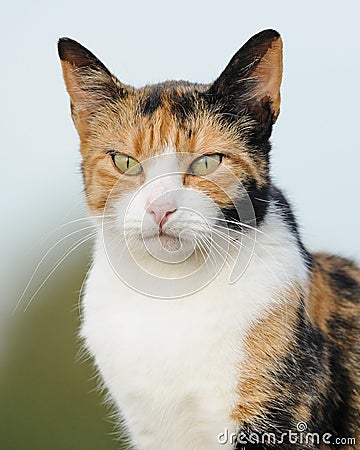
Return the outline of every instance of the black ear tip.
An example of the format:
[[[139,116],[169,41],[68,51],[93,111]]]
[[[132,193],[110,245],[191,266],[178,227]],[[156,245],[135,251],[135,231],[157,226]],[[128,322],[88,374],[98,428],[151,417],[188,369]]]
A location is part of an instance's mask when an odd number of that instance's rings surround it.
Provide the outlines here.
[[[64,37],[63,37],[59,39],[57,43],[58,53],[59,56],[62,61],[64,58],[64,47],[66,46],[66,42],[68,38]]]
[[[96,57],[96,56],[78,42],[70,38],[66,37],[63,37],[58,40],[58,52],[59,56],[62,61],[67,61],[78,67],[93,65],[102,66],[102,64]]]
[[[280,41],[281,44],[281,37],[279,33],[275,30],[271,29],[266,29],[252,36],[246,43],[241,50],[246,50],[250,57],[255,53],[263,55],[272,44],[273,42]]]
[[[67,60],[75,63],[74,59],[78,61],[78,62],[82,59],[95,59],[95,56],[88,50],[76,41],[67,37],[63,37],[58,40],[58,53],[61,60]]]
[[[82,46],[77,42],[74,40],[67,37],[63,37],[59,39],[58,44],[58,53],[61,60],[66,60],[67,58],[70,54],[79,53],[79,51],[84,50]]]
[[[58,40],[58,53],[61,61],[66,61],[79,68],[85,67],[90,68],[95,68],[104,71],[110,75],[110,73],[101,61],[91,52],[86,48],[76,41],[67,37],[63,37]]]
[[[273,41],[276,40],[281,37],[279,32],[273,29],[266,29],[253,36],[253,39],[259,42]]]
[[[276,38],[280,37],[280,33],[277,31],[273,29],[267,29],[260,32],[262,33],[268,37],[271,38]]]

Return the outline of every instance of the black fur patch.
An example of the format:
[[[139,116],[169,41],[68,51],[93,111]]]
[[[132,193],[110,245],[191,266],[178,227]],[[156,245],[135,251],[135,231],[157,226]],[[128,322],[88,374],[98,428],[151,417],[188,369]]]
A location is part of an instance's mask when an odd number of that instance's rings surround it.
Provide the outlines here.
[[[149,116],[151,115],[160,107],[162,102],[161,97],[162,93],[162,89],[160,85],[156,85],[156,86],[152,88],[152,89],[148,95],[144,100],[142,103],[141,107],[141,111],[142,115]]]
[[[360,330],[356,323],[356,318],[354,317],[349,320],[333,315],[328,324],[331,331],[332,345],[329,347],[330,355],[329,367],[331,372],[331,385],[327,392],[327,396],[322,403],[323,413],[323,421],[322,428],[328,432],[332,433],[334,437],[355,437],[355,433],[359,431],[351,428],[351,424],[357,423],[356,419],[358,412],[351,405],[350,400],[353,395],[353,384],[348,367],[348,353],[346,350],[348,342],[347,336],[352,336],[360,334]],[[351,367],[355,374],[360,368]]]
[[[180,126],[187,122],[187,121],[194,113],[196,106],[196,99],[197,93],[196,91],[192,92],[180,92],[175,90],[171,93],[170,98],[171,112],[176,118]]]
[[[326,343],[326,339],[322,332],[316,328],[305,318],[306,314],[304,305],[299,312],[299,316],[295,331],[295,338],[292,349],[284,361],[279,364],[280,368],[277,378],[290,392],[294,393],[294,397],[300,393],[305,392],[316,399],[317,393],[319,392],[318,385],[323,383],[322,378],[325,378],[327,374],[325,370],[326,366],[326,354],[325,349]]]
[[[268,200],[268,186],[264,185],[261,189],[256,186],[255,180],[251,180],[245,187],[247,194],[244,198],[237,199],[232,207],[221,209],[222,212],[229,228],[230,229],[246,232],[249,228],[241,226],[240,222],[251,227],[258,227],[263,221],[266,215],[269,203]],[[251,204],[248,203],[250,199]]]
[[[330,357],[329,365],[331,373],[331,377],[332,381],[324,402],[321,407],[326,413],[326,418],[321,428],[326,427],[327,431],[338,436],[345,436],[344,431],[346,428],[345,423],[348,421],[347,412],[344,407],[347,403],[349,396],[349,391],[351,384],[348,375],[342,366],[340,370],[340,363],[342,359],[340,349],[336,347],[332,347]],[[314,405],[314,409],[315,411],[319,409],[319,405]],[[339,394],[341,391],[341,398]]]
[[[330,283],[332,287],[340,297],[345,299],[349,301],[356,302],[356,303],[360,301],[360,287],[357,281],[353,279],[350,275],[340,268],[329,273]]]
[[[311,256],[304,246],[302,242],[298,227],[297,222],[291,208],[289,203],[282,192],[282,191],[273,185],[271,185],[270,192],[270,196],[274,201],[277,208],[281,213],[282,217],[292,233],[296,238],[298,244],[300,248],[305,261],[309,268],[311,265]]]

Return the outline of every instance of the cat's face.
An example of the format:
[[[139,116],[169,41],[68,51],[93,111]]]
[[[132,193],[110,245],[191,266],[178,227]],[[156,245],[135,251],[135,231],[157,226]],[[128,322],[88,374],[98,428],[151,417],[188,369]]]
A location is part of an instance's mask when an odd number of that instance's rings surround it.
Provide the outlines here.
[[[268,165],[269,139],[272,127],[279,113],[279,90],[281,78],[281,39],[275,31],[267,30],[255,36],[236,54],[220,77],[212,85],[202,85],[183,82],[169,82],[137,89],[125,85],[116,79],[96,57],[75,41],[63,38],[59,43],[59,52],[63,67],[65,81],[71,100],[73,118],[81,139],[82,165],[88,205],[94,216],[104,216],[113,232],[125,235],[129,246],[144,245],[149,251],[158,248],[175,253],[180,247],[187,252],[205,244],[218,223],[232,227],[240,218],[242,205],[250,202],[255,219],[260,223],[265,214],[268,183]]]

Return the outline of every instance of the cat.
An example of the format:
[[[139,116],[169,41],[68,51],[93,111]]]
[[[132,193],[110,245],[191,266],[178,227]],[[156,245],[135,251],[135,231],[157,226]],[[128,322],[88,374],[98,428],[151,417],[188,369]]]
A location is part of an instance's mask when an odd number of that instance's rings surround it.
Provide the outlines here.
[[[336,256],[309,253],[302,242],[292,210],[282,192],[274,186],[269,173],[270,136],[280,110],[280,87],[282,75],[282,39],[277,31],[265,30],[252,37],[234,56],[219,77],[209,85],[173,80],[137,89],[120,82],[92,53],[71,38],[60,38],[58,48],[66,87],[70,96],[72,117],[80,138],[86,200],[97,231],[92,265],[86,281],[81,334],[123,423],[133,447],[140,450],[293,449],[360,448],[360,271],[353,262]]]

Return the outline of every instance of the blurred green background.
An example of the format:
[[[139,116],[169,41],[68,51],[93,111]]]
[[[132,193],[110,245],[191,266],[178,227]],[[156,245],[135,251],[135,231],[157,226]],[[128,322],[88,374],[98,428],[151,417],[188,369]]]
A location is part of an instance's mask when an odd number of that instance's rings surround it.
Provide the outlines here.
[[[88,251],[83,251],[75,257],[72,257],[49,279],[26,311],[23,310],[30,296],[26,296],[13,318],[13,324],[8,334],[9,342],[6,353],[2,361],[0,384],[0,450],[117,450],[125,448],[117,438],[116,428],[110,419],[111,408],[104,406],[103,397],[98,391],[92,361],[81,355],[81,343],[77,336],[80,315],[79,306],[79,293],[88,265]]]

